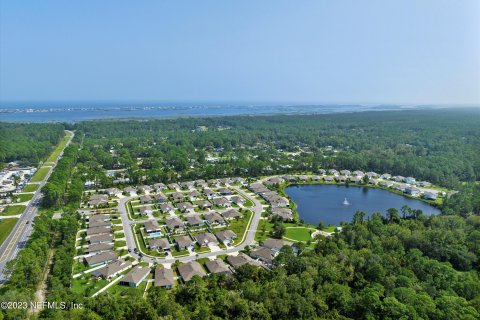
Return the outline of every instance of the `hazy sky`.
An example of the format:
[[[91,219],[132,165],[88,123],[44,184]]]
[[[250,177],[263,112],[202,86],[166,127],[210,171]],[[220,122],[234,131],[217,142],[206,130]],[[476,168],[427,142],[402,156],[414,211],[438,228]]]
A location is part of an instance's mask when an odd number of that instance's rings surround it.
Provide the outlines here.
[[[2,0],[0,21],[0,100],[119,100],[259,102],[340,103],[480,103],[480,0],[464,0],[332,1],[204,1],[52,1]]]

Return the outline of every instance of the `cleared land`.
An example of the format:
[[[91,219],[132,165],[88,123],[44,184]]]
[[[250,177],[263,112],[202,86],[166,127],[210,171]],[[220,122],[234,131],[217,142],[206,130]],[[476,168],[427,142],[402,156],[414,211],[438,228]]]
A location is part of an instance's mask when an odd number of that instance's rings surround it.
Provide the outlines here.
[[[33,198],[33,194],[29,193],[25,193],[27,194],[18,194],[14,195],[14,201],[17,202],[23,202],[31,200]]]
[[[0,213],[0,216],[8,216],[17,215],[23,213],[26,208],[26,206],[22,205],[12,205],[14,206],[10,206],[6,207],[4,211]]]
[[[14,227],[18,220],[18,218],[10,218],[6,219],[2,219],[0,222],[0,245],[2,245],[4,241],[10,233]]]
[[[71,137],[71,133],[67,131],[65,136],[57,146],[47,159],[46,162],[54,162],[60,154],[67,143],[70,137]]]
[[[39,168],[32,178],[31,181],[32,182],[39,182],[43,180],[44,179],[51,168],[52,167],[43,167]]]
[[[28,184],[24,187],[23,192],[33,192],[37,190],[39,186],[40,185],[34,184]]]

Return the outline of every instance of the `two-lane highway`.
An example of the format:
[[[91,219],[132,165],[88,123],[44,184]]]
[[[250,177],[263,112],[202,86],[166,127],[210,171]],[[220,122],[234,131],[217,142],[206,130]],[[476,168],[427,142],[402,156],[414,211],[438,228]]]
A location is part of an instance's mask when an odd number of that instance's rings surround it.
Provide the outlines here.
[[[33,229],[33,221],[37,214],[42,195],[41,190],[49,178],[63,153],[63,149],[62,151],[54,162],[48,164],[51,168],[43,180],[37,183],[39,186],[33,197],[28,203],[25,210],[15,226],[0,248],[0,285],[2,285],[7,279],[4,273],[4,269],[7,262],[15,259],[18,253],[25,245]],[[71,142],[74,136],[74,132],[68,131],[71,135],[70,138],[64,148],[65,149]]]

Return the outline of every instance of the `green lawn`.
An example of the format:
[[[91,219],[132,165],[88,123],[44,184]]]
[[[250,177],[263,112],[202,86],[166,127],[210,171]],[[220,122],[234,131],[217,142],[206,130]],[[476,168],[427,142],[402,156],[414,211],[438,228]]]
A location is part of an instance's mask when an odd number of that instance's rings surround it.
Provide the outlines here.
[[[252,213],[251,211],[247,211],[247,213],[244,217],[244,218],[238,220],[238,221],[234,219],[234,220],[229,221],[229,226],[226,228],[231,230],[237,234],[237,238],[235,242],[235,246],[237,243],[237,241],[241,241],[245,232],[251,217]]]
[[[315,231],[315,230],[309,228],[301,227],[294,227],[292,228],[288,228],[287,227],[286,232],[284,237],[287,238],[297,241],[302,241],[306,242],[307,241],[312,240],[311,233]]]
[[[4,211],[0,213],[1,216],[6,216],[17,215],[23,213],[26,208],[26,206],[22,205],[14,205],[6,207]]]
[[[124,233],[115,233],[114,236],[115,240],[116,239],[124,238],[125,237]]]
[[[118,248],[126,246],[126,242],[125,240],[121,240],[119,241],[115,241],[114,246],[114,248]]]
[[[69,132],[65,132],[65,136],[55,148],[54,150],[47,159],[46,162],[54,162],[60,154],[63,149],[67,143],[71,135],[71,133]]]
[[[43,180],[51,168],[52,167],[40,167],[35,173],[31,180],[33,182],[39,182]]]
[[[120,296],[124,296],[130,293],[139,292],[139,293],[143,293],[145,289],[146,285],[146,281],[142,281],[138,287],[131,287],[118,284],[118,283],[112,286],[105,291],[113,295]]]
[[[0,245],[2,245],[4,241],[8,236],[14,227],[18,220],[17,218],[10,218],[6,219],[2,219],[0,222]]]
[[[37,190],[39,186],[38,184],[28,184],[23,188],[23,192],[33,192]]]
[[[99,280],[95,280],[89,279],[87,275],[86,278],[82,278],[72,279],[72,283],[71,288],[72,292],[79,294],[83,296],[90,296],[108,284],[108,281],[103,279]]]
[[[33,198],[33,194],[28,193],[26,194],[21,193],[19,194],[15,194],[14,197],[14,201],[17,202],[25,202],[31,200]]]

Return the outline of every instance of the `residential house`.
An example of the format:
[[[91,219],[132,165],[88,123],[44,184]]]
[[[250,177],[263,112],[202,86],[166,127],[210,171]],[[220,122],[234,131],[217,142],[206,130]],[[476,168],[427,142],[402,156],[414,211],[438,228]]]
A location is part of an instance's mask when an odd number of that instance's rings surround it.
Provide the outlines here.
[[[358,177],[363,178],[363,177],[365,174],[364,172],[359,170],[355,170],[354,172],[353,170],[353,175]]]
[[[195,236],[197,243],[201,246],[218,245],[218,241],[217,239],[212,233],[208,232],[200,232]]]
[[[188,193],[188,198],[190,201],[194,201],[198,199],[199,196],[201,196],[200,192],[199,192],[196,190],[192,190],[192,191]]]
[[[210,224],[208,225],[213,225],[224,224],[225,222],[223,218],[216,212],[212,212],[205,214],[205,220]]]
[[[218,191],[220,194],[225,196],[226,195],[232,195],[233,193],[230,189],[226,188],[219,188]]]
[[[392,181],[386,180],[382,180],[384,181],[380,181],[379,184],[379,185],[383,187],[388,188],[392,186],[393,186],[394,183]]]
[[[187,282],[191,280],[195,275],[202,277],[206,276],[206,272],[205,271],[200,264],[196,261],[191,261],[179,266],[178,267],[178,271],[180,275],[184,282]]]
[[[106,221],[111,220],[111,216],[107,214],[95,214],[87,216],[88,221],[90,222],[97,221]]]
[[[228,266],[227,266],[223,260],[219,259],[214,259],[216,260],[211,260],[206,262],[205,265],[207,269],[210,273],[230,275],[232,274],[232,272]]]
[[[173,190],[179,190],[180,188],[180,186],[176,183],[172,183],[168,184],[168,189]]]
[[[120,281],[120,285],[126,285],[132,287],[138,287],[139,284],[149,275],[151,270],[148,266],[144,266],[136,265],[133,269],[128,272]]]
[[[204,222],[199,215],[195,214],[194,215],[190,215],[186,217],[187,222],[189,226],[196,227],[201,226],[205,223]]]
[[[390,175],[392,174],[386,173],[382,174],[380,177],[381,179],[390,180],[392,176]]]
[[[149,193],[154,189],[150,186],[146,185],[141,185],[143,186],[139,186],[138,189],[140,191],[144,193]]]
[[[155,238],[148,241],[148,247],[153,250],[160,250],[166,251],[170,250],[170,244],[167,238]]]
[[[105,190],[107,191],[106,192],[108,196],[116,196],[122,193],[121,192],[119,189],[115,188],[109,188]]]
[[[426,192],[423,194],[423,198],[427,200],[436,200],[438,196],[437,193],[430,192]]]
[[[187,249],[193,250],[195,242],[187,235],[183,235],[175,238],[175,243],[179,251],[180,250],[189,250]]]
[[[409,195],[414,196],[419,196],[420,194],[420,189],[419,189],[415,187],[409,186],[405,188],[404,192]]]
[[[89,236],[101,234],[106,234],[111,233],[112,230],[111,227],[106,227],[107,226],[103,227],[98,227],[88,228],[87,231],[87,236]]]
[[[137,191],[135,188],[131,187],[128,187],[124,189],[124,192],[130,195],[131,196],[135,196]]]
[[[193,212],[194,208],[192,204],[188,202],[180,202],[182,203],[177,203],[177,208],[182,212],[187,212],[185,211],[192,212]]]
[[[231,220],[237,218],[242,218],[243,216],[238,210],[234,209],[230,209],[221,213],[225,220]]]
[[[109,279],[112,278],[128,269],[133,265],[130,261],[125,261],[120,259],[109,263],[105,266],[92,272],[92,275],[97,278]]]
[[[291,209],[278,207],[272,207],[271,212],[272,210],[272,216],[280,216],[283,220],[284,221],[289,221],[293,220],[293,214]]]
[[[110,227],[112,226],[112,222],[110,221],[98,220],[100,221],[92,221],[88,223],[88,227],[90,228],[99,227]]]
[[[235,268],[237,268],[246,264],[249,264],[255,266],[259,266],[259,264],[254,260],[250,257],[241,252],[235,256],[231,255],[227,256],[227,262]]]
[[[333,182],[334,180],[335,179],[331,176],[325,176],[324,179],[325,182]]]
[[[153,211],[151,206],[142,206],[138,208],[139,210],[140,215],[145,216],[153,214]]]
[[[113,244],[109,243],[97,243],[93,244],[90,244],[85,251],[85,254],[92,254],[106,251],[110,251],[113,250]]]
[[[245,198],[244,198],[241,196],[235,195],[230,198],[230,200],[231,202],[237,204],[237,205],[242,204],[246,202]]]
[[[160,211],[163,213],[168,213],[173,212],[175,211],[175,207],[170,203],[163,203],[161,204],[160,205]]]
[[[268,266],[272,266],[274,258],[278,255],[278,252],[273,250],[266,247],[260,246],[261,247],[257,247],[251,251],[250,255],[254,258],[258,259],[263,262]]]
[[[174,277],[174,273],[172,269],[162,268],[157,268],[155,269],[154,280],[154,286],[159,287],[169,288],[173,288],[175,282]]]
[[[153,197],[156,202],[161,204],[164,203],[168,202],[168,198],[163,194],[156,194],[154,195],[153,196]]]
[[[92,267],[108,263],[117,259],[118,255],[113,251],[107,251],[105,252],[100,253],[93,255],[84,257],[84,261],[91,267]]]
[[[220,207],[230,207],[231,205],[231,204],[226,198],[220,197],[222,198],[216,198],[212,200],[213,204]]]
[[[408,184],[414,184],[416,182],[415,178],[411,177],[405,177],[403,181]]]
[[[185,197],[183,193],[179,192],[174,192],[170,194],[170,195],[174,201],[179,201],[184,199]]]
[[[101,234],[97,235],[94,235],[88,238],[89,245],[90,244],[105,243],[109,243],[113,241],[113,235],[111,234]]]
[[[343,169],[345,170],[340,170],[340,174],[346,176],[350,176],[351,174],[350,170],[347,170]]]
[[[223,230],[215,233],[215,235],[223,244],[227,245],[227,246],[231,244],[233,240],[237,238],[237,236],[233,231],[229,230]]]
[[[154,189],[158,192],[159,192],[166,189],[168,187],[163,183],[158,183],[154,184]]]
[[[208,198],[209,199],[213,198],[216,195],[214,191],[210,189],[206,188],[202,190],[202,192],[204,196]]]
[[[167,228],[171,231],[177,229],[184,229],[184,225],[182,221],[177,217],[167,217],[166,220],[166,224]]]
[[[210,202],[206,200],[201,200],[196,203],[196,204],[199,208],[204,209],[211,208],[212,206],[211,202]]]
[[[140,203],[144,204],[152,202],[152,197],[151,197],[148,195],[144,195],[139,198]]]
[[[150,219],[152,220],[147,220],[144,224],[145,230],[148,235],[152,237],[156,236],[160,236],[162,235],[161,231],[162,229],[158,222],[156,220]]]
[[[286,246],[291,247],[295,253],[296,249],[294,249],[294,243],[292,242],[279,239],[267,238],[267,239],[263,241],[262,246],[272,250],[275,251],[280,252],[283,247]]]

